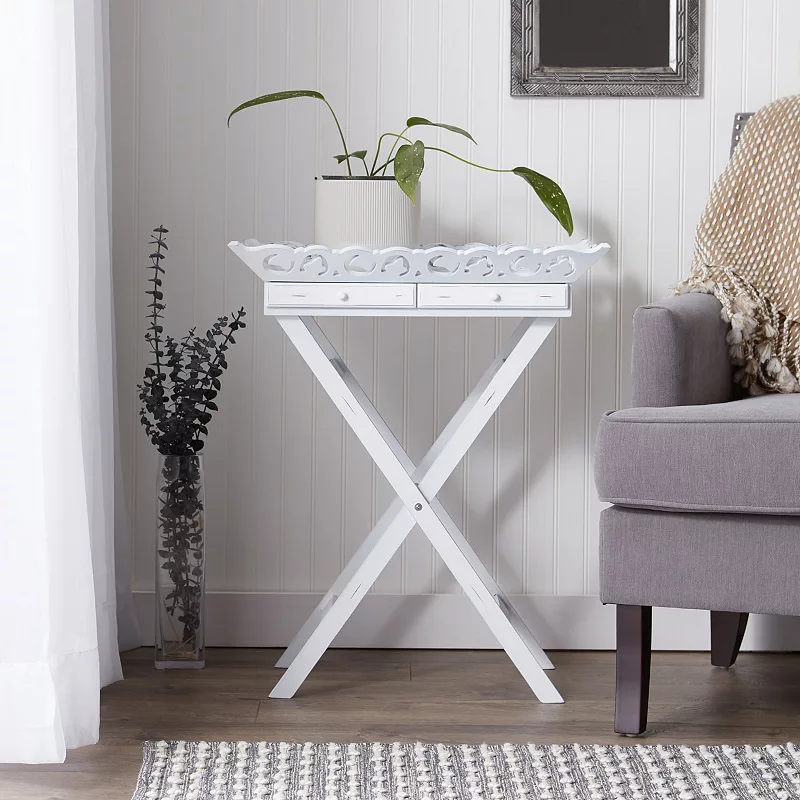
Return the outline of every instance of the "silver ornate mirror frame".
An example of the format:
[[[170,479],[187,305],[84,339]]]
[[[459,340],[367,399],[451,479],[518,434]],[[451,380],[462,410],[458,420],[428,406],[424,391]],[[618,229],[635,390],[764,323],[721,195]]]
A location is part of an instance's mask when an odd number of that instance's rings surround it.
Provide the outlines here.
[[[664,96],[698,96],[700,92],[699,61],[699,0],[671,0],[670,63],[667,67],[625,68],[592,68],[540,67],[538,56],[538,22],[539,0],[511,0],[511,94],[519,96],[622,96],[641,97]]]

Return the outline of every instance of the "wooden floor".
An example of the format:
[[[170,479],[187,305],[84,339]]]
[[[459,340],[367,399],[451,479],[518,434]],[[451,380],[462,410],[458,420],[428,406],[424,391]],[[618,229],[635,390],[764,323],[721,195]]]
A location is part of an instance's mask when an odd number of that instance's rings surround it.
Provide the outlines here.
[[[800,741],[800,655],[743,654],[731,671],[710,667],[707,654],[654,654],[649,732],[644,738],[619,738],[612,733],[614,674],[612,652],[551,652],[557,670],[551,675],[567,701],[564,705],[539,705],[505,655],[496,651],[329,651],[293,700],[269,700],[268,693],[280,673],[272,667],[279,651],[261,650],[210,650],[205,671],[154,671],[152,650],[143,648],[123,655],[126,680],[102,691],[101,744],[68,753],[66,765],[0,768],[0,799],[7,800],[130,800],[140,763],[141,743],[145,739],[336,741],[372,740],[393,741],[588,743],[752,743]]]

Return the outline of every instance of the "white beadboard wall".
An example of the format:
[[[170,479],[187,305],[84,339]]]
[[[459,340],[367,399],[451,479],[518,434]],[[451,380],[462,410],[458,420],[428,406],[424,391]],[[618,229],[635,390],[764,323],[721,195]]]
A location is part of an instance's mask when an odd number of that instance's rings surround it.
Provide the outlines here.
[[[372,146],[381,130],[399,130],[410,113],[466,127],[480,143],[469,150],[454,136],[446,145],[491,164],[528,164],[558,179],[571,201],[578,235],[611,242],[613,251],[575,290],[575,316],[561,324],[442,492],[445,505],[505,589],[519,599],[547,641],[573,647],[614,645],[611,627],[596,598],[598,514],[591,467],[595,425],[603,411],[626,404],[629,393],[630,320],[637,305],[665,294],[687,268],[696,224],[712,182],[727,161],[732,115],[800,90],[800,2],[796,0],[706,0],[702,8],[703,97],[679,99],[528,99],[509,96],[509,0],[112,0],[113,241],[122,453],[134,543],[134,582],[145,618],[153,578],[155,453],[139,428],[135,386],[147,359],[143,340],[149,230],[161,223],[170,229],[166,284],[168,330],[177,333],[244,304],[249,324],[233,351],[207,447],[208,585],[216,619],[209,638],[234,644],[285,644],[318,593],[324,592],[392,497],[386,484],[272,320],[259,315],[261,284],[225,248],[229,239],[310,239],[313,231],[313,176],[336,168],[329,156],[341,150],[325,107],[302,99],[242,114],[226,129],[226,114],[245,98],[286,88],[320,88],[339,112],[352,149]],[[413,458],[419,459],[493,355],[514,321],[331,319],[323,324]],[[487,645],[453,580],[417,530],[378,582],[347,634],[349,644]],[[431,157],[424,178],[426,241],[552,241],[560,232],[522,182]],[[691,646],[689,633],[672,635],[670,646]]]

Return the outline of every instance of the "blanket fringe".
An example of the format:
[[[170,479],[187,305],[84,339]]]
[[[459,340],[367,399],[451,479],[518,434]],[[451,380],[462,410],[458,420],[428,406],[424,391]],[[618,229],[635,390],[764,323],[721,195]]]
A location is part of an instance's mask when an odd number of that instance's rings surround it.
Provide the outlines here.
[[[751,395],[759,395],[767,391],[786,393],[800,392],[800,332],[797,324],[780,311],[748,281],[727,268],[706,266],[698,270],[675,289],[675,294],[694,292],[713,294],[722,305],[721,317],[732,326],[727,337],[732,363],[739,368],[735,374],[735,381],[747,389]]]

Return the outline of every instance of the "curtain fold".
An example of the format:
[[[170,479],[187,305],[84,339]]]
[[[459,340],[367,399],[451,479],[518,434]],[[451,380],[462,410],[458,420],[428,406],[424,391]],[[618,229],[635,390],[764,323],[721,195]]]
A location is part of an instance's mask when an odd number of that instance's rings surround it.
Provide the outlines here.
[[[99,732],[99,689],[120,677],[115,569],[115,399],[108,184],[105,0],[0,0],[0,105],[0,239],[2,246],[3,289],[0,293],[0,318],[4,323],[2,385],[0,393],[0,681],[0,762],[62,762],[67,749],[95,742]]]

